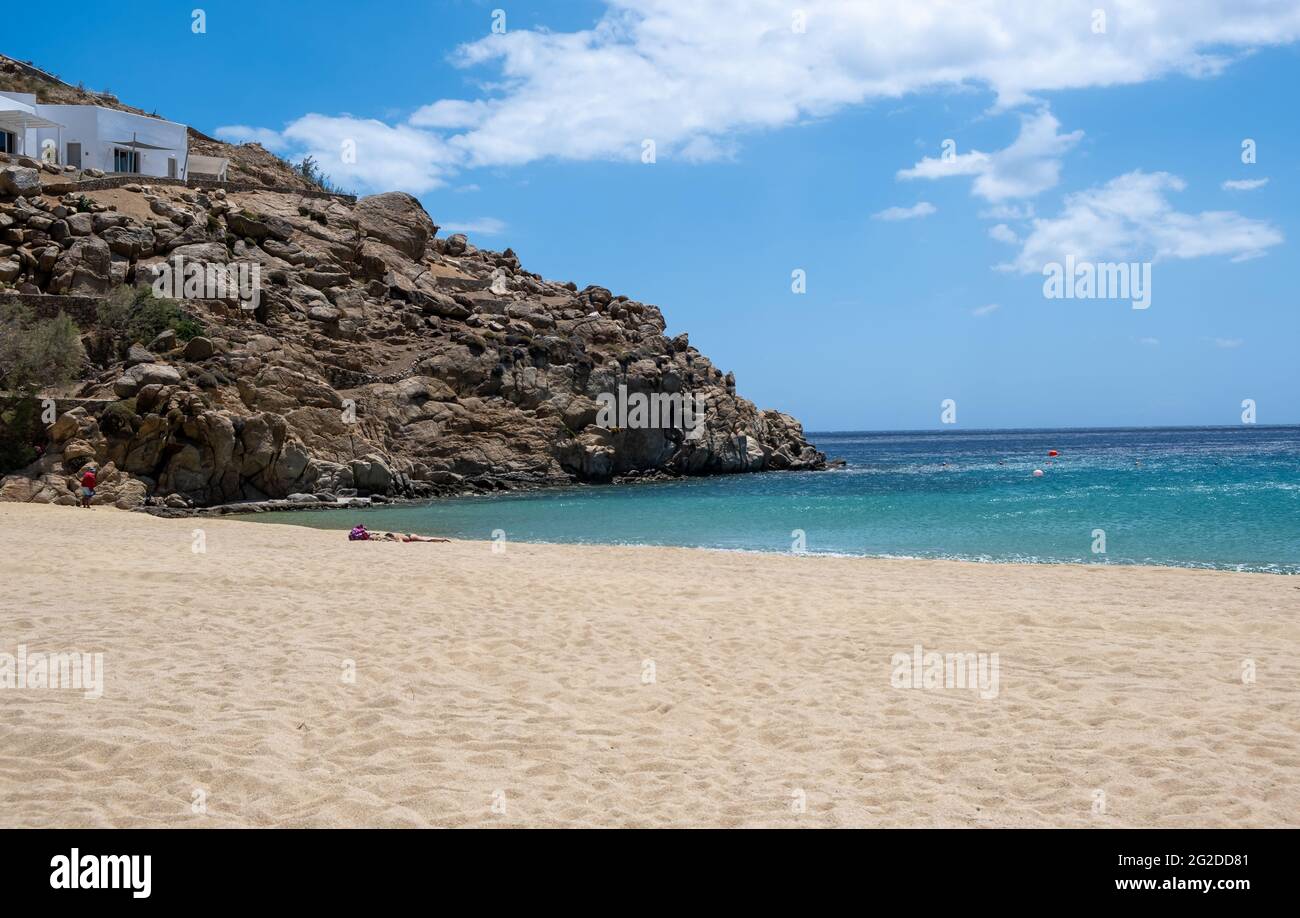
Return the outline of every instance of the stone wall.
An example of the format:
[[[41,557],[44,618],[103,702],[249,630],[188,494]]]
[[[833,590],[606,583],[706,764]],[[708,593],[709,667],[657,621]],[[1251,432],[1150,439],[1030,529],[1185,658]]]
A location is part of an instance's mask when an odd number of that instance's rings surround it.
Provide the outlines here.
[[[166,185],[205,190],[223,189],[228,193],[257,192],[268,192],[288,194],[309,198],[338,200],[348,204],[356,204],[356,196],[284,187],[271,187],[249,183],[236,183],[202,179],[187,180],[135,175],[120,175],[80,181],[52,182],[44,184],[45,193],[54,195],[114,189],[130,184],[151,185]]]
[[[82,408],[90,416],[99,417],[106,406],[116,403],[118,399],[88,398],[38,395],[34,398],[40,404],[43,411],[46,399],[53,401],[56,417],[77,408]],[[8,401],[11,405],[16,396],[11,392],[0,391],[0,401]]]
[[[0,292],[0,305],[20,304],[29,307],[39,319],[47,319],[54,318],[61,312],[67,315],[83,329],[94,324],[97,319],[98,305],[105,298],[90,296],[24,294],[8,292]]]
[[[83,332],[98,322],[98,306],[105,301],[107,297],[41,294],[25,294],[10,292],[0,292],[0,305],[19,304],[29,307],[38,319],[53,319],[61,312],[71,318]],[[199,321],[199,316],[181,303],[178,307],[182,316]]]

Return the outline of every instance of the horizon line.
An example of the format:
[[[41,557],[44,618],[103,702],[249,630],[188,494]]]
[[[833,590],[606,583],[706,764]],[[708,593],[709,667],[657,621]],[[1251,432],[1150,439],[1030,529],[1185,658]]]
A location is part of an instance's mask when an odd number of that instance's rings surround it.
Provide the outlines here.
[[[1254,428],[1300,428],[1300,421],[1284,423],[1154,425],[1114,425],[1067,427],[961,427],[950,425],[942,427],[916,428],[809,429],[805,430],[805,436],[820,434],[865,434],[965,432],[977,433],[1072,432],[1142,430],[1194,430]]]

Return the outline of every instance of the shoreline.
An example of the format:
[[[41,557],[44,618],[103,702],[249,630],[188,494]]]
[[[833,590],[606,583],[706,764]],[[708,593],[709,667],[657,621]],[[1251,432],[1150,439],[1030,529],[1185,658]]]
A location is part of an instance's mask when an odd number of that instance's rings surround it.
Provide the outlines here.
[[[1243,569],[1244,563],[1238,563],[1235,567],[1219,562],[1180,562],[1152,563],[1120,560],[1110,561],[1063,560],[1043,558],[1039,560],[956,557],[935,557],[808,550],[801,552],[701,545],[678,545],[625,542],[571,542],[525,539],[512,539],[511,544],[582,548],[669,549],[771,557],[855,559],[869,561],[892,561],[969,564],[985,566],[1064,567],[1202,571],[1230,574],[1246,574],[1283,577],[1300,576],[1300,571]],[[327,506],[298,508],[292,507],[282,508],[285,513],[300,509],[313,513],[325,511],[341,512],[350,509],[369,511],[388,509],[390,503],[357,508]],[[295,529],[310,529],[323,532],[346,532],[351,526],[342,524],[337,530],[286,522],[260,521],[264,525],[277,525]],[[436,498],[396,504],[392,509],[408,509],[417,506],[430,506],[448,498]],[[457,542],[490,545],[490,539],[465,539],[433,532],[421,532]],[[263,515],[259,513],[226,513],[218,516],[238,522],[245,522]],[[147,514],[163,518],[171,518],[158,514]],[[384,527],[377,527],[376,531],[386,531]]]
[[[693,475],[671,474],[655,471],[629,478],[618,478],[608,481],[573,481],[549,483],[526,483],[512,482],[510,487],[485,490],[471,488],[432,495],[413,497],[368,494],[347,496],[326,494],[329,500],[313,500],[293,501],[288,498],[273,498],[231,502],[199,507],[138,506],[131,510],[164,518],[179,518],[189,516],[249,516],[280,512],[363,509],[424,506],[442,501],[479,498],[502,498],[514,496],[617,487],[670,483],[734,477],[738,475],[763,475],[832,472],[843,468],[843,460],[829,460],[826,468],[791,470],[771,470]]]
[[[9,589],[0,605],[0,653],[103,652],[104,691],[96,700],[63,689],[0,689],[0,793],[13,824],[25,826],[1300,826],[1300,627],[1294,614],[1300,586],[1272,575],[1140,566],[950,562],[623,546],[464,541],[435,544],[348,543],[345,532],[290,525],[234,526],[238,519],[166,520],[139,514],[0,504]],[[891,660],[920,646],[924,653],[997,655],[999,678],[989,698],[965,687],[892,685]],[[200,790],[206,811],[191,810]]]

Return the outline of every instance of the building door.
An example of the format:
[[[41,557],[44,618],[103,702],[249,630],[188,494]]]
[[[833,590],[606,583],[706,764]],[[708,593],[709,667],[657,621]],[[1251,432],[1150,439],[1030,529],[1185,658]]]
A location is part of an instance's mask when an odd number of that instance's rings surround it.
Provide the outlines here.
[[[168,157],[168,178],[177,178],[178,172],[178,168],[177,159],[174,157]]]
[[[82,168],[82,145],[79,143],[70,143],[67,144],[67,162],[79,170]]]
[[[16,153],[15,143],[16,145],[15,135],[11,133],[0,131],[0,152],[9,153]]]

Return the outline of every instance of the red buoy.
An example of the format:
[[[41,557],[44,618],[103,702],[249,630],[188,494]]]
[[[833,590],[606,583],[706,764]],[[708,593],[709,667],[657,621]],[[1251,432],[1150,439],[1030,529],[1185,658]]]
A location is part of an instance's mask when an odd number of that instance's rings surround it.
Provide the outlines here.
[[[1048,455],[1051,457],[1055,457],[1059,455],[1059,452],[1054,449],[1053,450],[1049,450]]]

